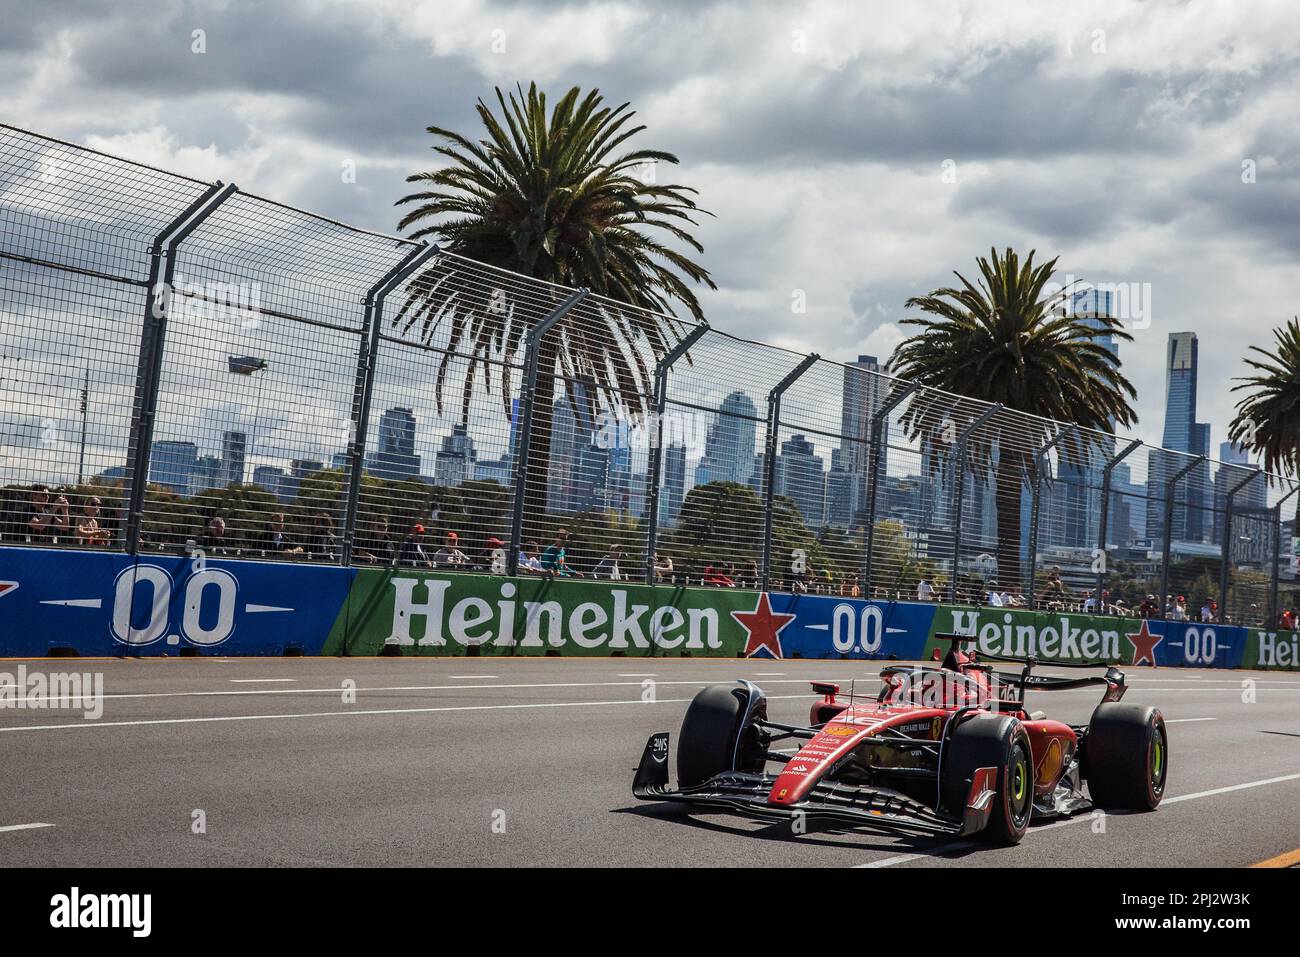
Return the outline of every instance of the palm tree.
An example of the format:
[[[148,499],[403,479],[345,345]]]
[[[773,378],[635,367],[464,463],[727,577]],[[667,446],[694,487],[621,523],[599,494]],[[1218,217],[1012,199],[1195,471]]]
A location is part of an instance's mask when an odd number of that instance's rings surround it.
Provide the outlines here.
[[[978,413],[963,410],[947,392],[1039,417],[1074,423],[1093,432],[1112,433],[1116,423],[1129,426],[1137,420],[1129,401],[1137,393],[1119,370],[1119,358],[1099,340],[1107,336],[1132,341],[1117,319],[1105,316],[1084,320],[1063,307],[1071,290],[1046,294],[1057,259],[1035,266],[1033,250],[1023,262],[1010,247],[1000,257],[995,248],[988,259],[977,258],[980,277],[976,285],[957,272],[960,288],[941,288],[906,301],[906,308],[918,308],[926,315],[904,318],[901,323],[921,329],[898,348],[891,362],[892,372],[930,388],[913,393],[900,418],[912,437],[933,443],[938,429],[949,439]],[[1036,468],[1032,451],[1046,442],[1053,431],[1050,422],[996,414],[969,449],[976,475],[987,474],[996,455],[997,557],[999,578],[1006,585],[1020,582],[1021,490]],[[1062,454],[1082,464],[1097,441],[1074,434],[1063,442]]]
[[[1263,360],[1246,357],[1245,361],[1257,374],[1240,378],[1232,390],[1249,392],[1236,404],[1237,413],[1229,429],[1229,438],[1262,455],[1265,472],[1295,475],[1300,469],[1300,319],[1295,318],[1273,331],[1277,349],[1273,353],[1253,345],[1249,350],[1262,356]],[[1297,518],[1300,518],[1300,496],[1297,500]]]
[[[570,89],[548,113],[546,97],[533,83],[526,92],[496,93],[499,118],[481,99],[476,106],[487,136],[478,140],[436,126],[427,130],[441,142],[433,149],[450,164],[406,179],[422,188],[397,202],[410,207],[398,225],[413,238],[433,237],[444,251],[547,282],[588,289],[604,298],[559,324],[541,343],[533,434],[528,437],[530,470],[543,478],[529,483],[528,515],[539,516],[544,509],[556,375],[561,375],[567,399],[589,417],[602,396],[613,406],[639,412],[652,391],[653,361],[677,343],[682,329],[669,316],[680,305],[696,320],[704,318],[690,282],[716,288],[708,272],[679,249],[703,250],[689,231],[699,213],[690,187],[657,183],[638,173],[657,164],[677,164],[677,156],[660,150],[625,148],[646,127],[628,125],[635,114],[626,103],[609,108],[597,90]],[[395,322],[404,333],[416,326],[422,339],[444,350],[435,384],[439,412],[454,352],[471,356],[460,399],[462,421],[467,422],[476,376],[490,392],[498,372],[504,411],[510,414],[510,373],[529,325],[516,290],[464,282],[465,263],[439,256],[411,284]]]

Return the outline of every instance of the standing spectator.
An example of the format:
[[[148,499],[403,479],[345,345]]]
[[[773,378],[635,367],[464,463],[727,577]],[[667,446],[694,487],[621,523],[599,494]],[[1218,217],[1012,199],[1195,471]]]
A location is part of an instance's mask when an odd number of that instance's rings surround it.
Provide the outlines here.
[[[68,502],[65,496],[61,494],[50,505],[50,490],[45,484],[33,485],[31,513],[27,525],[28,534],[33,542],[53,542],[59,533],[69,528]]]
[[[542,573],[544,569],[538,556],[540,549],[538,543],[531,541],[526,543],[520,551],[519,560],[519,570],[525,573],[538,574]]]
[[[486,539],[484,547],[484,554],[482,567],[494,574],[505,574],[508,567],[507,559],[506,542],[499,537],[493,536]]]
[[[917,600],[921,602],[931,602],[935,600],[935,590],[929,579],[923,578],[918,581],[917,588]]]
[[[1179,596],[1173,605],[1169,616],[1170,620],[1182,622],[1188,620],[1186,608],[1186,600],[1184,596]]]
[[[1199,619],[1201,623],[1209,623],[1213,621],[1213,613],[1210,599],[1206,598],[1203,602],[1200,612]]]
[[[393,540],[387,518],[382,515],[367,523],[362,533],[358,538],[354,555],[361,560],[369,563],[386,564],[393,560]]]
[[[432,568],[433,564],[423,548],[423,536],[426,528],[421,524],[415,524],[402,544],[399,554],[400,564],[418,567]]]
[[[623,551],[620,545],[614,544],[597,565],[593,573],[593,578],[603,578],[619,582],[623,577],[620,570],[619,563],[623,555]]]
[[[312,529],[307,542],[307,550],[310,554],[332,557],[337,544],[332,518],[327,512],[319,511],[314,516]]]
[[[436,551],[433,557],[433,563],[435,567],[441,567],[467,569],[471,564],[467,555],[459,549],[458,544],[459,536],[455,531],[448,531],[445,537],[445,545]]]
[[[544,551],[541,557],[541,564],[544,571],[558,577],[582,577],[581,573],[569,567],[566,560],[566,546],[569,534],[567,529],[561,527],[556,533],[553,543]]]
[[[655,578],[657,582],[661,582],[672,581],[674,573],[674,568],[672,560],[670,556],[660,554],[656,553],[654,557],[654,568]]]
[[[285,517],[283,513],[273,513],[270,517],[266,528],[261,535],[258,544],[262,552],[293,554],[301,553],[301,547],[297,546],[286,536]]]
[[[224,552],[226,541],[225,537],[226,529],[225,520],[219,516],[215,516],[207,524],[202,541],[202,547],[204,551],[219,552]]]
[[[1059,610],[1063,608],[1066,594],[1065,588],[1061,578],[1061,570],[1059,566],[1054,566],[1048,574],[1040,601],[1043,606],[1050,609]]]
[[[1145,619],[1156,618],[1159,612],[1159,607],[1154,594],[1148,594],[1138,607],[1138,617]]]
[[[77,523],[77,536],[80,545],[109,545],[109,531],[100,527],[98,519],[102,505],[101,500],[96,496],[90,495],[83,506],[83,513]]]
[[[845,575],[842,580],[840,585],[839,592],[840,596],[856,598],[861,596],[861,589],[857,582],[849,575]]]

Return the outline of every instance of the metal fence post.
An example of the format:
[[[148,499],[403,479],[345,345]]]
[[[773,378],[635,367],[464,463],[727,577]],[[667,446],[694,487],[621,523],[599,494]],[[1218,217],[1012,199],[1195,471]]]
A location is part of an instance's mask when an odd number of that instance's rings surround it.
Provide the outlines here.
[[[645,582],[649,585],[655,584],[655,552],[657,545],[659,504],[661,484],[663,429],[663,418],[666,406],[668,374],[673,364],[683,357],[692,346],[712,329],[705,323],[694,328],[657,362],[654,377],[654,409],[655,421],[646,479],[647,521],[648,519]]]
[[[964,501],[967,441],[971,435],[1003,407],[1001,403],[997,403],[987,409],[979,416],[958,436],[951,461],[955,470],[953,549],[953,564],[949,587],[950,601],[955,604],[957,600],[957,584],[962,543],[962,518]]]
[[[919,388],[919,383],[899,381],[878,411],[873,415],[870,427],[870,442],[866,513],[866,537],[862,570],[859,577],[861,582],[863,599],[871,599],[873,583],[873,567],[875,532],[875,522],[878,505],[878,487],[881,470],[887,466],[886,460],[887,444],[885,440],[885,430],[887,418],[900,403]]]
[[[1072,423],[1059,430],[1051,440],[1035,451],[1033,455],[1035,466],[1033,484],[1031,488],[1031,512],[1028,548],[1028,560],[1023,585],[1027,607],[1037,607],[1036,580],[1042,485],[1047,466],[1047,454],[1064,439],[1075,432],[1077,428]]]
[[[781,399],[785,391],[801,377],[805,371],[820,359],[820,355],[814,353],[806,357],[771,390],[768,397],[767,430],[765,445],[765,462],[764,528],[762,544],[762,558],[759,587],[762,592],[767,592],[770,575],[772,529],[773,523],[774,493]]]
[[[1206,460],[1206,456],[1197,456],[1194,460],[1187,464],[1166,481],[1165,492],[1165,504],[1163,538],[1163,556],[1161,574],[1161,592],[1157,599],[1161,602],[1166,602],[1169,591],[1169,569],[1171,550],[1175,487],[1177,482],[1195,468]]]
[[[1123,451],[1109,460],[1103,470],[1098,537],[1098,553],[1096,557],[1101,560],[1097,575],[1096,598],[1096,606],[1101,614],[1105,614],[1106,610],[1103,598],[1104,585],[1108,562],[1107,541],[1111,481],[1114,468],[1142,444],[1141,440],[1133,440]]]
[[[138,554],[165,343],[167,318],[170,307],[178,247],[191,233],[237,190],[236,185],[217,182],[210,187],[156,236],[150,248],[149,286],[146,292],[146,307],[142,331],[128,452],[129,479],[130,483],[123,543],[130,554]]]
[[[525,365],[521,390],[520,420],[516,429],[512,481],[514,495],[507,561],[507,573],[512,576],[517,574],[522,531],[525,490],[527,478],[528,458],[535,409],[534,404],[537,379],[539,372],[539,349],[543,336],[549,331],[574,307],[589,295],[589,290],[581,288],[574,291],[551,312],[528,331],[525,341]]]
[[[1273,530],[1273,545],[1271,557],[1271,567],[1268,616],[1264,626],[1271,629],[1278,627],[1279,556],[1281,549],[1282,506],[1289,499],[1300,492],[1300,484],[1293,486],[1291,490],[1278,501],[1272,509],[1274,513]]]
[[[1263,473],[1252,470],[1250,474],[1226,493],[1221,548],[1220,600],[1218,622],[1222,624],[1226,623],[1229,586],[1229,568],[1232,550],[1231,545],[1232,524],[1234,512],[1234,502],[1236,495],[1258,476]]]
[[[439,252],[438,247],[422,243],[394,266],[366,293],[362,333],[360,338],[352,407],[351,434],[348,450],[349,472],[346,492],[340,565],[350,565],[354,551],[360,494],[377,355],[382,326],[383,306],[386,295],[408,278],[414,271]]]

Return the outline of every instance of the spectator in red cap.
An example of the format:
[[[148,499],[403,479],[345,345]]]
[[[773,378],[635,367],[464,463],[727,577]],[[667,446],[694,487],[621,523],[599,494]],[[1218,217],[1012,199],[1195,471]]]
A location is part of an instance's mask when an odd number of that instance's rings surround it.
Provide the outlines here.
[[[492,536],[485,540],[484,555],[480,567],[486,568],[494,574],[504,574],[506,570],[506,543],[498,537]]]
[[[458,534],[454,531],[447,531],[445,543],[433,556],[433,564],[437,567],[460,568],[468,567],[470,563],[468,557],[458,547]]]
[[[420,567],[432,567],[432,563],[423,548],[422,539],[426,528],[421,524],[415,524],[403,543],[400,554],[400,563]]]

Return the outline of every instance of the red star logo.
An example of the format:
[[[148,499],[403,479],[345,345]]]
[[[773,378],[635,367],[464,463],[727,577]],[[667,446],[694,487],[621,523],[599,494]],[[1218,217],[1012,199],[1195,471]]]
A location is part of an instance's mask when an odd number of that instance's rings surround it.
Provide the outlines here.
[[[744,657],[752,657],[761,649],[765,648],[772,657],[779,659],[783,657],[779,636],[780,632],[796,618],[795,614],[776,613],[772,611],[768,593],[760,593],[755,609],[751,612],[732,611],[732,617],[747,630],[748,636],[743,653]]]
[[[1133,655],[1131,663],[1136,666],[1145,662],[1155,667],[1154,649],[1163,639],[1164,635],[1152,635],[1149,631],[1147,620],[1143,620],[1139,632],[1125,635],[1133,646]]]

